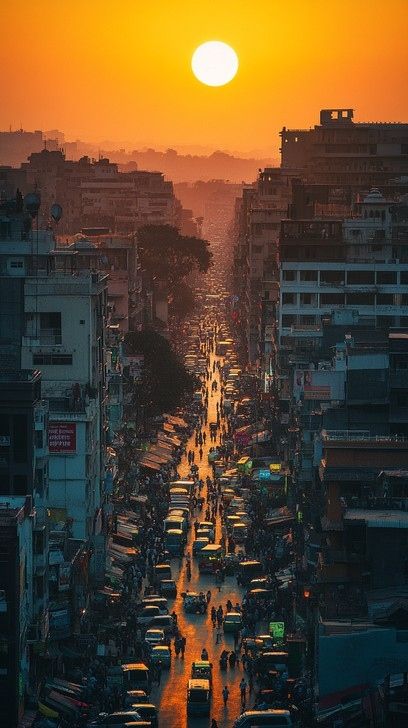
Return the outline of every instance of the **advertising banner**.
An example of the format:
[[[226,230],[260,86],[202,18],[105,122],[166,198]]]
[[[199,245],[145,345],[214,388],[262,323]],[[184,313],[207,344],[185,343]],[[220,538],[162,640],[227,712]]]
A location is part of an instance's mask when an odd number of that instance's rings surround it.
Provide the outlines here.
[[[60,422],[55,422],[53,421],[49,423],[48,432],[48,445],[50,453],[76,453],[76,423]]]

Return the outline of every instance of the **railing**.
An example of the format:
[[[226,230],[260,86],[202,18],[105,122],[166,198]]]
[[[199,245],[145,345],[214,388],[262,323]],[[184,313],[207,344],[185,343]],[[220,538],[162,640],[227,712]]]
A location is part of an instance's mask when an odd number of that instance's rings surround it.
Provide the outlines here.
[[[375,443],[388,442],[406,442],[407,438],[401,435],[371,435],[369,431],[349,430],[331,430],[329,431],[323,430],[321,434],[323,441],[340,441],[344,440],[349,441],[367,441]]]

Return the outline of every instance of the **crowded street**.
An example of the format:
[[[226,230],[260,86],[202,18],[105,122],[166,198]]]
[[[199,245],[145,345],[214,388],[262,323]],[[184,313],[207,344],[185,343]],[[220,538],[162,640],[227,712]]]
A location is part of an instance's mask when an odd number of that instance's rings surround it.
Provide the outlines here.
[[[61,725],[74,726],[144,725],[153,728],[250,728],[254,726],[307,726],[310,690],[305,667],[305,640],[294,599],[294,518],[287,505],[290,474],[267,429],[256,377],[240,368],[238,337],[234,327],[222,245],[213,245],[214,265],[208,275],[196,281],[197,304],[193,313],[173,335],[174,346],[195,381],[195,392],[177,411],[156,418],[150,436],[138,458],[137,478],[133,485],[126,480],[113,496],[113,514],[106,579],[80,621],[79,632],[69,645],[63,642],[43,683],[38,706],[45,722],[36,724],[44,728],[57,712],[65,717]]]

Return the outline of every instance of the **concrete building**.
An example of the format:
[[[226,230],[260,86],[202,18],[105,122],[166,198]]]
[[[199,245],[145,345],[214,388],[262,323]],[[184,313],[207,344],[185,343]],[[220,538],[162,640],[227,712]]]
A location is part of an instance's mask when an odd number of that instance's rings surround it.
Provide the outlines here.
[[[58,251],[51,231],[33,232],[24,213],[17,213],[5,225],[0,239],[1,290],[7,302],[0,323],[0,351],[3,357],[3,369],[13,370],[37,368],[42,372],[43,394],[49,406],[48,446],[50,451],[48,504],[53,520],[72,523],[72,536],[93,545],[94,550],[94,569],[103,572],[104,560],[104,541],[105,417],[106,379],[105,356],[105,333],[107,306],[107,275],[75,267],[76,251]]]
[[[24,711],[26,692],[30,678],[30,627],[33,621],[34,607],[34,568],[33,553],[35,514],[31,496],[9,495],[0,497],[0,646],[0,725],[5,726],[16,726]]]
[[[285,169],[302,169],[309,183],[332,185],[359,192],[375,186],[380,188],[390,180],[407,174],[408,132],[408,124],[389,122],[354,122],[354,109],[325,109],[320,111],[320,123],[309,129],[288,129],[284,127],[281,132],[281,166]]]

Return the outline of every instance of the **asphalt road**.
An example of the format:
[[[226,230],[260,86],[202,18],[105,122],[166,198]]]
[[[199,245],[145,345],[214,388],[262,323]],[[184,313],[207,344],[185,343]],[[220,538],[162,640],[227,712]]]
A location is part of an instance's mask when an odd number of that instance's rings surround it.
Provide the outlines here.
[[[160,686],[154,685],[151,695],[152,701],[157,704],[160,710],[160,728],[208,728],[212,717],[216,719],[220,728],[229,728],[241,711],[239,683],[243,674],[241,663],[233,669],[220,670],[219,657],[223,649],[232,650],[235,641],[232,634],[223,635],[220,644],[216,644],[216,630],[212,626],[210,616],[211,606],[222,604],[225,611],[228,598],[234,604],[241,601],[243,594],[234,576],[226,577],[219,590],[212,575],[200,575],[196,560],[192,559],[192,574],[191,581],[187,582],[184,559],[181,569],[179,559],[172,559],[173,578],[177,580],[178,595],[176,599],[169,602],[169,611],[175,610],[180,628],[187,641],[184,659],[176,657],[173,648],[171,669],[167,671],[163,670]],[[193,660],[200,658],[203,647],[207,648],[209,659],[213,665],[213,687],[211,717],[207,718],[187,717],[187,682],[191,675],[191,667]],[[204,591],[211,590],[212,595],[207,615],[197,615],[185,614],[181,594],[188,589],[192,591]],[[212,476],[212,468],[208,464],[208,452],[211,445],[208,426],[206,426],[207,439],[203,449],[203,458],[200,462],[194,434],[187,445],[187,450],[195,449],[195,462],[199,467],[199,476],[205,481],[207,475]],[[208,422],[216,420],[216,402],[221,398],[219,390],[209,397]],[[178,469],[181,476],[185,476],[189,473],[188,458],[184,457]],[[228,685],[230,694],[227,706],[223,706],[222,693],[223,685]],[[191,525],[187,548],[190,553],[194,534],[194,529]],[[204,520],[204,508],[202,512],[197,511],[190,521]],[[220,515],[217,516],[216,543],[221,535]],[[247,707],[253,703],[251,695]],[[219,384],[218,371],[215,376]],[[211,364],[217,358],[212,356]]]

